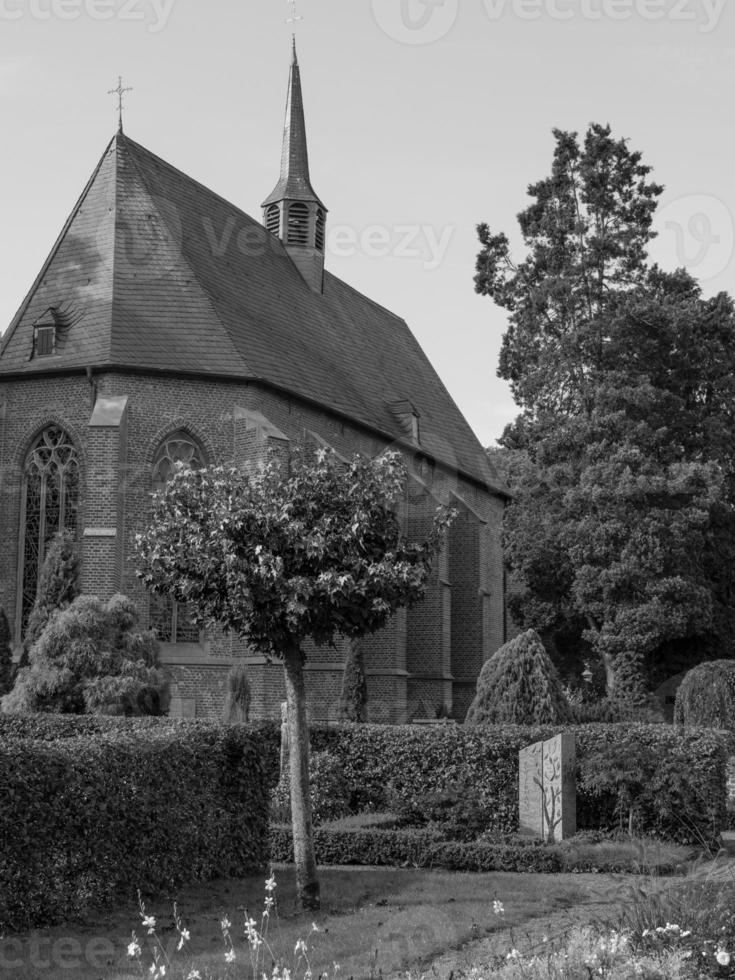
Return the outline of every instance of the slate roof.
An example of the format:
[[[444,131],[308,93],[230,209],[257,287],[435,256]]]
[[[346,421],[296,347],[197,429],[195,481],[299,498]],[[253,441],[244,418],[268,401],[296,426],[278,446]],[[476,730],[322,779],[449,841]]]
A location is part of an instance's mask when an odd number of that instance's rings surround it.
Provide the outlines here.
[[[117,134],[108,146],[37,279],[5,335],[0,348],[0,375],[34,375],[88,367],[163,371],[259,380],[315,402],[390,438],[406,441],[406,434],[390,406],[408,399],[420,414],[421,449],[503,494],[503,487],[480,444],[404,321],[327,272],[322,296],[307,286],[279,239],[251,217],[122,134]],[[52,309],[61,318],[55,354],[33,358],[33,326]]]

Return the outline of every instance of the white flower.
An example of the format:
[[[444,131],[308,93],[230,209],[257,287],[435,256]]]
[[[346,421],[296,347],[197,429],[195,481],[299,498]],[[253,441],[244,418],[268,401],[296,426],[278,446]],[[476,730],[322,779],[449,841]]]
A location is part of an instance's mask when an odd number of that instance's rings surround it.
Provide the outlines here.
[[[127,953],[128,957],[133,958],[138,958],[141,954],[141,948],[139,944],[135,938],[128,945],[127,949]]]
[[[142,918],[142,925],[148,930],[148,934],[152,934],[155,930],[156,926],[156,921],[154,916],[148,915],[144,915]]]
[[[715,957],[718,963],[722,966],[728,966],[731,961],[731,957],[729,953],[725,950],[719,947],[715,954]]]
[[[225,954],[225,962],[230,963],[235,962],[236,956],[234,949],[229,949]]]
[[[312,922],[312,924],[311,928],[312,932],[319,932],[320,930],[319,926],[314,922]]]
[[[201,980],[201,975],[199,971],[193,968],[187,976],[186,980]]]
[[[228,931],[231,927],[231,922],[228,917],[224,917],[221,921],[221,928],[223,932]]]
[[[265,888],[266,892],[273,892],[276,887],[276,881],[273,872],[270,877],[266,880],[265,884]]]
[[[303,939],[299,939],[296,943],[294,951],[294,954],[300,954],[298,953],[306,954],[307,948],[305,941]]]
[[[505,912],[503,904],[497,900],[493,900],[493,911],[495,915],[504,915]]]
[[[515,947],[507,954],[506,959],[509,960],[516,960],[521,958],[521,954]]]

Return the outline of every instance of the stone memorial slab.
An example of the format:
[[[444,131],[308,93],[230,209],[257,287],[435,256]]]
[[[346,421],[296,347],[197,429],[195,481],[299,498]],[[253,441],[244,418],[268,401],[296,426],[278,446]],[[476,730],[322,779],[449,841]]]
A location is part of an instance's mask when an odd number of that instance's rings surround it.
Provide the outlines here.
[[[574,775],[576,749],[574,735],[562,734],[549,740],[536,743],[519,752],[519,833],[556,841],[573,836],[576,832],[576,789]]]

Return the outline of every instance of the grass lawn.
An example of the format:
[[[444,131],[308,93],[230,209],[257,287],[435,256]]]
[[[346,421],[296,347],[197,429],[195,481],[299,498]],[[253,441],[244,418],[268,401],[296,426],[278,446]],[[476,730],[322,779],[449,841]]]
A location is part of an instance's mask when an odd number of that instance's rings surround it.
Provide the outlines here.
[[[272,916],[269,938],[275,954],[291,964],[297,939],[308,939],[314,978],[338,961],[342,978],[389,977],[408,967],[431,962],[448,952],[493,936],[507,945],[509,929],[521,937],[525,931],[562,930],[574,924],[614,916],[632,888],[639,888],[642,879],[624,875],[582,874],[475,874],[393,868],[325,868],[320,871],[323,911],[315,917],[320,931],[310,934],[313,917],[296,914],[293,868],[276,866],[278,916]],[[143,968],[132,968],[125,952],[134,928],[142,944],[145,937],[134,895],[113,913],[94,915],[82,922],[0,939],[0,976],[5,980],[43,980],[67,977],[71,980],[123,980],[144,975]],[[212,882],[182,888],[176,896],[182,917],[192,936],[187,955],[173,957],[183,970],[169,970],[167,976],[179,977],[195,966],[204,977],[250,977],[242,924],[245,910],[259,922],[264,898],[263,878]],[[147,901],[147,911],[157,918],[157,933],[164,944],[174,950],[178,936],[173,927],[171,900]],[[226,974],[220,920],[229,916],[238,959]],[[502,919],[492,912],[495,898],[503,903],[506,912]],[[436,976],[448,977],[449,968]]]

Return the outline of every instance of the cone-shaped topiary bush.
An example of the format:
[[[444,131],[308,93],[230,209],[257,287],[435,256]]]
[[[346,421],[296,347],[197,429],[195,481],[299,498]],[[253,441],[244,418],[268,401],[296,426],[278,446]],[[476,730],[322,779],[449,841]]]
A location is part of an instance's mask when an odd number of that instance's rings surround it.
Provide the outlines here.
[[[78,596],[67,608],[53,613],[45,629],[30,650],[30,666],[19,669],[12,691],[1,700],[2,710],[7,714],[45,712],[58,713],[124,715],[161,715],[168,710],[169,687],[167,678],[159,667],[157,642],[153,632],[137,630],[137,610],[129,598],[117,594],[106,603],[92,596]]]
[[[718,660],[700,664],[687,673],[677,691],[674,714],[674,724],[690,727],[706,727],[726,729],[735,729],[735,660]]]
[[[344,669],[340,697],[338,703],[337,716],[339,721],[358,722],[365,722],[367,718],[367,691],[362,640],[356,639],[350,642]]]
[[[12,659],[11,640],[11,635],[7,617],[3,609],[0,607],[0,696],[7,694],[12,687],[13,682],[14,670]]]
[[[533,630],[529,630],[502,646],[484,665],[477,683],[477,692],[468,712],[466,722],[471,725],[494,724],[555,724],[570,721],[570,710],[555,667],[549,657],[538,634]]]
[[[251,702],[251,689],[247,667],[243,662],[232,666],[229,671],[226,684],[226,692],[223,713],[223,721],[230,724],[248,722]]]
[[[35,602],[31,610],[24,638],[24,648],[21,666],[27,666],[29,652],[34,643],[39,639],[54,612],[67,608],[80,593],[80,564],[75,538],[69,530],[65,529],[55,535],[49,545],[41,570]]]

